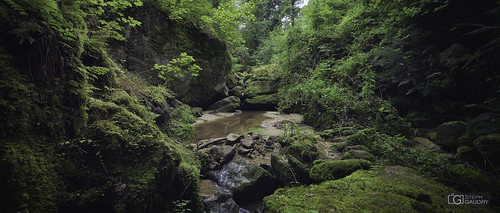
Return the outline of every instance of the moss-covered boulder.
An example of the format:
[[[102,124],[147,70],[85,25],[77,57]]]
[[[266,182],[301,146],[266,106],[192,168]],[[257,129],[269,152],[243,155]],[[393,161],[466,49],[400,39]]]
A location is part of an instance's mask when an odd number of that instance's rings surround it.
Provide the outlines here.
[[[273,154],[271,157],[271,167],[274,175],[281,185],[290,185],[297,182],[296,178],[292,172],[290,166],[281,156]]]
[[[495,183],[495,181],[487,175],[476,170],[471,168],[466,167],[464,164],[456,164],[449,168],[448,172],[453,182],[461,187],[463,191],[471,190],[475,190],[479,191],[484,192],[492,191],[493,188],[498,187],[498,183]]]
[[[288,162],[289,165],[291,170],[294,174],[294,176],[297,182],[301,184],[309,184],[311,181],[310,176],[309,178],[310,167],[291,155],[287,156]]]
[[[241,102],[239,98],[235,96],[231,96],[220,100],[211,105],[208,109],[209,110],[216,112],[232,112],[239,108],[241,104]]]
[[[318,158],[319,154],[316,146],[314,146],[313,141],[310,140],[306,138],[299,138],[295,137],[296,141],[295,139],[293,142],[286,150],[287,155],[290,155],[298,159],[302,162],[307,163],[311,163]]]
[[[369,152],[364,150],[360,150],[352,149],[343,154],[341,157],[342,160],[347,159],[363,159],[365,160],[372,161],[376,158]]]
[[[484,157],[490,162],[494,163],[495,166],[498,166],[500,162],[500,134],[491,134],[479,137],[475,140],[474,139],[473,145],[479,150],[480,150]]]
[[[277,65],[271,65],[261,66],[253,69],[248,77],[245,82],[245,88],[244,92],[245,100],[242,106],[247,109],[275,109],[278,102],[278,98],[277,94],[278,90],[278,79],[274,76],[276,76]]]
[[[295,212],[462,212],[479,211],[488,212],[488,209],[482,207],[459,205],[448,205],[446,197],[454,190],[443,185],[433,180],[417,175],[415,171],[407,168],[396,166],[387,166],[374,171],[359,170],[344,178],[337,180],[326,181],[318,185],[302,186],[278,189],[273,195],[264,198],[266,208],[266,212],[276,213]]]
[[[267,171],[261,167],[254,164],[248,164],[243,172],[246,172],[246,177],[251,181],[245,182],[238,186],[233,189],[233,198],[238,205],[245,205],[260,200],[264,197],[268,195],[272,194],[277,187],[277,180]]]
[[[328,180],[338,179],[346,176],[360,169],[366,169],[370,168],[371,164],[368,160],[354,159],[348,159],[346,160],[326,161],[319,163],[315,164],[312,168],[310,172],[310,178],[317,182]]]
[[[461,121],[450,121],[452,122],[447,122],[442,124],[436,128],[436,139],[435,143],[439,145],[445,149],[450,149],[457,148],[459,145],[459,138],[463,136],[466,130],[466,128],[467,124],[465,122]]]
[[[245,90],[245,96],[248,97],[254,97],[260,95],[276,93],[277,91],[277,86],[276,82],[272,80],[262,79],[257,79],[251,78],[251,79],[247,81],[247,86]]]

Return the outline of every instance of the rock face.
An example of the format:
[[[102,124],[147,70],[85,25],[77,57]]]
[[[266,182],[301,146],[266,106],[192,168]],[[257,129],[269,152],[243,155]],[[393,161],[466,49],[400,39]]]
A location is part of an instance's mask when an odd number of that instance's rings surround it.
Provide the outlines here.
[[[241,102],[239,98],[235,96],[231,96],[226,98],[225,98],[216,102],[209,107],[208,110],[212,110],[215,112],[232,112],[239,108],[241,104]]]
[[[181,52],[185,52],[194,57],[196,64],[200,66],[202,70],[196,78],[188,77],[177,79],[170,86],[173,90],[183,101],[192,106],[199,106],[205,108],[210,104],[221,98],[227,96],[226,78],[231,68],[231,62],[226,50],[225,44],[218,40],[211,38],[206,34],[201,32],[198,28],[181,24],[168,19],[166,14],[151,3],[145,2],[143,7],[139,7],[132,15],[142,22],[142,26],[126,30],[124,34],[126,41],[122,42],[116,42],[110,45],[110,52],[115,61],[124,61],[123,66],[130,71],[136,73],[145,79],[149,79],[155,82],[159,82],[156,71],[150,70],[155,63],[166,65],[172,58],[178,58]]]
[[[435,143],[441,146],[446,149],[458,148],[459,144],[459,138],[464,135],[464,134],[466,130],[466,123],[462,121],[451,121],[453,122],[448,122],[444,123],[437,127],[436,132],[437,136],[436,141]]]
[[[278,93],[278,86],[279,80],[275,77],[275,73],[277,69],[277,65],[269,65],[256,68],[251,71],[251,75],[246,79],[245,84],[244,94],[245,100],[242,106],[247,109],[273,109],[277,106],[278,100],[277,91]]]

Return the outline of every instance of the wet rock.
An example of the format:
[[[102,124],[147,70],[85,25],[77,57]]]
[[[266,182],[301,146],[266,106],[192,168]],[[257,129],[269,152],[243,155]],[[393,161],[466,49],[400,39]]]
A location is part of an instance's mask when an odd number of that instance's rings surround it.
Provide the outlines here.
[[[253,134],[252,137],[253,140],[262,140],[263,139],[262,135],[257,133],[258,134]]]
[[[489,113],[485,113],[479,115],[472,119],[467,122],[467,130],[473,134],[478,135],[485,135],[493,133],[500,133],[500,114]]]
[[[450,149],[457,148],[459,145],[459,138],[463,136],[466,130],[466,123],[462,121],[451,121],[453,122],[448,122],[444,123],[437,127],[436,132],[436,139],[435,143],[439,145],[445,149]]]
[[[370,168],[371,164],[368,160],[352,159],[348,159],[346,160],[328,161],[322,162],[313,166],[310,172],[310,178],[318,182],[329,180],[338,179],[349,175],[357,170],[362,169],[366,169]]]
[[[209,107],[208,109],[213,111],[214,112],[232,112],[239,108],[241,104],[241,102],[239,98],[235,96],[231,96],[226,98],[225,98],[216,102]]]
[[[218,191],[215,195],[209,196],[202,196],[203,200],[204,208],[205,212],[219,212],[238,213],[240,209],[240,208],[232,198],[231,193],[227,192]]]
[[[235,133],[231,133],[226,137],[227,139],[225,143],[227,145],[233,145],[240,142],[244,136],[243,135],[233,134]]]
[[[248,149],[240,146],[238,149],[238,154],[242,155],[243,156],[248,156],[252,151],[252,149]]]
[[[251,149],[253,148],[255,143],[253,139],[251,138],[247,138],[249,137],[245,138],[241,140],[241,144],[244,148]]]
[[[206,156],[207,160],[208,167],[211,169],[215,169],[231,160],[234,156],[236,152],[236,147],[234,147],[227,145],[224,145],[220,146],[213,146],[209,148],[200,150],[200,155]]]
[[[242,184],[235,188],[233,192],[233,199],[240,205],[245,205],[259,200],[268,195],[272,194],[277,187],[277,182],[275,178],[267,171],[261,167],[254,164],[249,164],[245,167],[248,176],[247,177],[250,181]]]

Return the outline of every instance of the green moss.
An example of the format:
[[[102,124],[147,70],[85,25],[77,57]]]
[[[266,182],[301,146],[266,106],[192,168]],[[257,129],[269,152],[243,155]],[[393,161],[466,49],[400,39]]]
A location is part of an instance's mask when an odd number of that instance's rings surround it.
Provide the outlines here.
[[[2,171],[0,175],[0,181],[2,188],[0,195],[2,202],[0,202],[0,207],[2,211],[11,212],[38,212],[57,211],[57,206],[60,201],[64,187],[59,178],[58,173],[58,166],[54,161],[53,151],[49,148],[42,148],[38,146],[31,147],[25,144],[21,141],[6,141],[2,140],[0,143],[0,170]]]
[[[297,181],[302,184],[307,184],[311,182],[309,175],[310,168],[306,165],[300,161],[296,158],[292,156],[287,156],[288,160],[288,163]]]
[[[264,198],[266,208],[266,212],[310,212],[314,211],[321,212],[417,212],[449,212],[489,211],[486,208],[479,207],[448,205],[445,197],[454,190],[443,185],[435,181],[417,175],[411,169],[394,166],[389,166],[373,171],[358,170],[351,175],[338,180],[327,181],[317,185],[303,186],[279,189],[272,195]]]
[[[298,182],[290,167],[290,165],[286,162],[284,160],[281,156],[275,155],[273,154],[271,157],[271,164],[273,172],[274,175],[281,185],[289,185],[294,184]]]
[[[263,95],[275,93],[277,92],[277,87],[275,82],[268,80],[251,80],[247,82],[247,86],[245,89],[245,96],[248,97],[254,97],[259,95]]]
[[[311,140],[305,139],[306,140],[298,139],[300,140],[296,140],[286,149],[286,153],[296,158],[305,163],[312,163],[319,155],[318,151],[317,153],[317,148],[313,145]]]
[[[367,128],[358,131],[352,135],[348,136],[347,139],[348,143],[351,145],[369,145],[373,142],[377,141],[378,138],[376,130],[373,128]]]
[[[493,180],[488,176],[474,169],[469,168],[462,164],[456,164],[448,169],[448,173],[450,174],[450,178],[457,184],[466,190],[468,189],[472,189],[480,191],[490,191],[495,186]]]
[[[264,95],[257,95],[251,98],[246,99],[245,102],[249,104],[260,104],[273,105],[277,105],[278,101],[278,97],[276,93],[272,94]]]
[[[370,153],[366,151],[362,150],[350,150],[346,152],[341,156],[341,159],[362,159],[366,160],[371,161],[375,160],[375,157]]]
[[[464,134],[466,132],[466,128],[467,124],[465,122],[461,121],[453,121],[449,122],[446,122],[442,124],[436,128],[436,138],[435,143],[443,147],[444,148],[455,148],[459,146],[459,138],[461,138]]]
[[[184,142],[189,142],[193,140],[195,135],[195,128],[192,124],[196,122],[196,118],[188,105],[182,104],[179,107],[172,111],[170,120],[165,124],[167,125],[162,126],[162,130],[166,132],[169,136],[177,140]]]
[[[346,160],[326,161],[321,163],[315,164],[312,168],[310,172],[310,178],[316,181],[321,182],[319,181],[338,179],[346,176],[357,170],[362,169],[367,169],[371,166],[370,162],[366,160],[352,159],[348,159]]]

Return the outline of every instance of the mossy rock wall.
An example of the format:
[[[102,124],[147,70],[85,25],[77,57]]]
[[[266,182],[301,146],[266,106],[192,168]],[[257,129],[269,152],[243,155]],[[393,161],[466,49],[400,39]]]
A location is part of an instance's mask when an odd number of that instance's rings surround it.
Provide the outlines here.
[[[167,14],[151,3],[146,1],[143,7],[137,8],[133,15],[142,22],[141,26],[126,30],[125,36],[127,40],[123,42],[116,42],[111,45],[111,54],[115,61],[120,62],[124,60],[123,65],[128,70],[139,74],[145,79],[155,83],[161,82],[157,76],[157,71],[151,70],[155,63],[166,65],[172,58],[178,58],[181,52],[185,52],[194,57],[196,64],[200,66],[202,70],[196,78],[188,77],[177,79],[170,85],[174,92],[188,104],[192,106],[198,106],[206,108],[212,103],[221,98],[225,95],[223,90],[215,89],[218,87],[226,87],[226,79],[231,69],[231,62],[224,43],[211,37],[189,23],[178,21],[169,20]]]
[[[200,164],[194,154],[172,140],[159,126],[172,118],[167,111],[180,106],[166,88],[152,86],[136,81],[127,84],[122,79],[132,76],[116,67],[104,50],[97,45],[89,43],[78,5],[67,5],[76,1],[46,1],[58,18],[57,24],[73,33],[81,33],[70,39],[62,35],[47,24],[46,16],[36,16],[49,12],[29,4],[21,4],[31,16],[20,16],[7,5],[1,3],[0,42],[0,117],[2,117],[0,139],[0,212],[158,212],[175,211],[175,201],[190,200],[188,207],[193,211],[201,211],[201,203],[197,195]],[[21,38],[9,32],[24,29],[27,25],[41,30],[35,32],[27,31],[26,38]],[[99,69],[102,74],[92,76],[91,69]],[[34,41],[19,42],[28,37]]]

